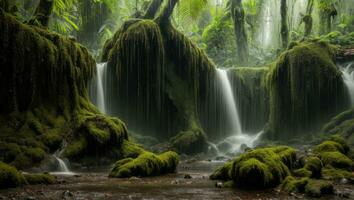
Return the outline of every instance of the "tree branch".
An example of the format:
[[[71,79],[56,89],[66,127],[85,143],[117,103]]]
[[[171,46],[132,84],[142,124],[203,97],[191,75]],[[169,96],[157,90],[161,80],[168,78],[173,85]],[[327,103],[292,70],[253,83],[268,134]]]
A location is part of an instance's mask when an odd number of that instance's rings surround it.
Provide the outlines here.
[[[157,23],[161,24],[165,24],[170,23],[170,16],[171,16],[176,5],[179,1],[180,0],[168,0],[168,1],[156,19]]]
[[[53,11],[54,0],[40,0],[33,17],[30,22],[32,24],[36,22],[36,21],[40,23],[40,25],[45,26],[43,27],[48,27],[50,19],[50,17]]]
[[[161,6],[161,5],[163,1],[164,0],[152,0],[143,17],[145,19],[153,19],[155,16],[157,12]]]

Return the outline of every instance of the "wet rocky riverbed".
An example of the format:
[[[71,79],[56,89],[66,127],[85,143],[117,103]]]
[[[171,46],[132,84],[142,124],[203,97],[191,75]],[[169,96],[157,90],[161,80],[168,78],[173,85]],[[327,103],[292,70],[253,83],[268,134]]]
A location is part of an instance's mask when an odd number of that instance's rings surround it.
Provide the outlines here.
[[[201,161],[189,160],[181,163],[177,173],[158,177],[119,179],[107,178],[109,167],[97,169],[82,170],[74,176],[68,176],[58,175],[58,183],[53,185],[45,186],[47,185],[28,186],[14,189],[0,190],[0,199],[22,199],[26,200],[43,199],[65,199],[69,200],[74,199],[125,199],[150,199],[200,199],[204,200],[211,199],[257,199],[312,199],[299,195],[290,195],[281,193],[276,189],[261,191],[251,191],[216,187],[217,182],[208,179],[209,174],[217,167],[223,164],[223,162],[211,161]],[[353,185],[340,185],[336,187],[340,192],[349,195],[346,199],[354,199],[354,189]],[[329,196],[323,197],[320,199],[344,199],[336,194]]]

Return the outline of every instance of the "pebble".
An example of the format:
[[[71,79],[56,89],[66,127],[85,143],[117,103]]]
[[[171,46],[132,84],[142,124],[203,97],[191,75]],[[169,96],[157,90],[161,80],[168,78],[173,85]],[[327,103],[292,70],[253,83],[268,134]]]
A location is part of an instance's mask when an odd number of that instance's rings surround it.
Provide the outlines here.
[[[184,179],[192,179],[192,176],[189,174],[185,174],[184,177]]]
[[[222,188],[223,187],[223,183],[221,182],[216,182],[215,185],[216,188]]]

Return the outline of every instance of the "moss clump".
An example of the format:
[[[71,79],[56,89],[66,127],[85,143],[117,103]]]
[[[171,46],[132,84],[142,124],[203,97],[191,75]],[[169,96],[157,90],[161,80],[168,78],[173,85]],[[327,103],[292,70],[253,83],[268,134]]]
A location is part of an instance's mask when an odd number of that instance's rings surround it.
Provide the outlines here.
[[[333,194],[334,192],[334,187],[332,183],[328,181],[320,180],[309,180],[305,187],[305,194],[312,197],[321,197],[322,195],[329,194]]]
[[[326,166],[331,166],[335,168],[350,170],[352,170],[353,165],[353,161],[343,154],[339,152],[325,152],[320,155],[322,161],[325,167]]]
[[[305,192],[305,186],[308,184],[309,180],[308,178],[296,178],[292,176],[287,176],[281,186],[281,189],[286,192],[288,193],[297,192],[301,193]]]
[[[299,135],[306,135],[311,132],[317,132],[323,124],[327,121],[334,115],[342,111],[349,106],[347,90],[343,82],[341,73],[334,63],[336,49],[332,46],[323,42],[302,42],[292,48],[281,55],[278,60],[276,65],[271,69],[268,75],[268,85],[270,93],[270,120],[269,125],[270,137],[281,139],[285,139],[289,137],[285,133]]]
[[[345,46],[350,46],[354,45],[354,32],[343,34],[342,32],[336,31],[334,31],[315,39],[322,41],[327,42],[338,45]]]
[[[230,174],[230,170],[232,167],[233,162],[229,162],[215,170],[212,175],[211,174],[209,178],[212,180],[222,180],[226,181],[231,179]]]
[[[49,174],[24,174],[24,176],[28,184],[33,185],[45,184],[46,185],[50,184],[54,184],[56,180],[57,179],[53,176]]]
[[[272,147],[252,150],[242,154],[233,161],[217,169],[210,177],[212,179],[233,180],[236,185],[240,187],[249,188],[266,188],[275,186],[282,182],[285,177],[289,174],[289,169],[285,163],[289,163],[293,156],[290,152],[290,147],[281,146],[279,147]]]
[[[348,178],[346,179],[354,178],[353,172],[341,169],[337,169],[332,167],[327,167],[322,169],[322,176],[328,179],[337,179],[339,180],[343,178]]]
[[[116,162],[114,166],[109,175],[110,177],[121,178],[125,178],[134,176],[141,177],[155,176],[167,173],[171,173],[175,171],[179,161],[178,155],[174,152],[167,152],[160,155],[156,155],[152,153],[148,152],[144,152],[134,159],[132,158],[127,158]]]
[[[10,166],[2,162],[0,162],[0,189],[15,187],[21,186],[22,185],[27,184],[26,180],[23,175],[19,172],[18,172],[16,168]]]
[[[344,112],[336,116],[324,126],[323,131],[328,134],[335,134],[338,139],[338,136],[342,138],[342,141],[347,141],[345,142],[349,144],[348,145],[354,146],[354,109],[350,109],[350,110]]]
[[[202,152],[206,147],[206,137],[204,133],[200,130],[190,130],[188,131],[184,131],[173,137],[170,141],[174,148],[180,153],[194,154],[195,153]]]
[[[344,149],[342,145],[336,142],[332,141],[326,141],[322,143],[315,147],[314,151],[318,153],[325,152],[338,152],[345,153]]]

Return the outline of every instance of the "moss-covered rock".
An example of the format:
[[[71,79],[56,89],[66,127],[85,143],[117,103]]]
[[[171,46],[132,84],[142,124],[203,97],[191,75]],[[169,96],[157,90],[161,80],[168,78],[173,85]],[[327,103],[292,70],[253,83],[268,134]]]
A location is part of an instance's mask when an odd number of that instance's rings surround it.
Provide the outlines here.
[[[1,145],[0,160],[15,166],[20,169],[31,167],[44,159],[46,155],[51,154],[59,148],[64,140],[69,142],[66,154],[71,158],[82,158],[78,155],[85,155],[93,157],[105,155],[106,152],[113,152],[120,147],[122,141],[127,138],[125,125],[120,120],[101,116],[97,108],[89,101],[87,92],[88,84],[95,72],[95,61],[85,48],[71,39],[38,27],[21,23],[12,15],[0,9],[0,66],[0,93],[5,94],[0,101],[0,129],[1,133],[0,140]],[[116,160],[117,155],[113,156]]]
[[[310,179],[312,180],[309,180],[305,187],[305,194],[312,197],[320,197],[323,195],[329,194],[333,194],[334,192],[334,188],[333,183],[329,181],[320,180],[316,180]]]
[[[206,137],[204,133],[200,130],[191,130],[187,131],[184,131],[173,137],[170,141],[173,147],[180,153],[193,154],[201,152],[206,149],[207,145],[206,141]]]
[[[24,174],[24,178],[25,178],[28,184],[33,185],[37,185],[42,184],[46,185],[50,184],[54,184],[56,180],[57,179],[53,176],[52,175],[43,173],[44,174]]]
[[[282,191],[284,191],[288,193],[297,192],[301,193],[305,192],[305,186],[308,184],[309,178],[296,178],[292,176],[287,176],[281,186]]]
[[[325,167],[327,168],[323,168],[321,174],[322,172],[322,176],[327,179],[332,179],[339,180],[343,178],[348,178],[346,179],[354,178],[354,176],[352,172],[347,170],[332,168],[334,167]]]
[[[134,131],[154,136],[160,139],[170,138],[183,131],[187,132],[202,129],[198,118],[198,103],[204,100],[209,82],[209,73],[214,71],[215,67],[209,60],[207,56],[186,37],[175,29],[172,25],[167,23],[162,26],[158,20],[132,19],[125,22],[112,38],[106,44],[104,48],[104,55],[103,60],[108,62],[108,69],[113,85],[109,93],[113,94],[108,101],[113,103],[108,105],[109,109],[114,115],[119,116],[130,125]]]
[[[331,166],[335,168],[341,169],[352,170],[353,165],[353,161],[343,154],[339,152],[324,152],[323,154],[322,152],[320,156],[324,166]]]
[[[334,134],[339,136],[345,140],[348,145],[354,146],[354,109],[350,109],[332,118],[323,128],[324,133],[332,135]]]
[[[271,134],[269,136],[273,138],[286,139],[290,134],[295,135],[307,135],[311,133],[319,132],[321,126],[333,116],[341,112],[349,106],[349,100],[346,87],[343,82],[341,73],[334,63],[336,49],[332,46],[324,42],[303,42],[296,45],[281,55],[278,60],[276,65],[272,67],[268,75],[268,85],[270,93],[270,113],[269,130]]]
[[[240,187],[249,188],[266,188],[275,186],[279,184],[289,175],[290,171],[287,165],[291,168],[296,158],[295,150],[289,147],[283,146],[278,147],[271,147],[252,150],[242,154],[233,161],[223,166],[218,169],[211,175],[210,179],[233,180],[236,185]]]
[[[174,152],[166,152],[160,155],[156,155],[150,152],[144,152],[136,158],[128,158],[117,161],[114,166],[109,175],[110,177],[121,178],[125,178],[134,176],[139,177],[143,177],[154,176],[169,173],[175,172],[177,166],[179,161],[179,156]]]
[[[27,184],[26,180],[23,175],[19,172],[18,173],[17,169],[4,163],[0,161],[0,189],[15,187],[16,187]]]

